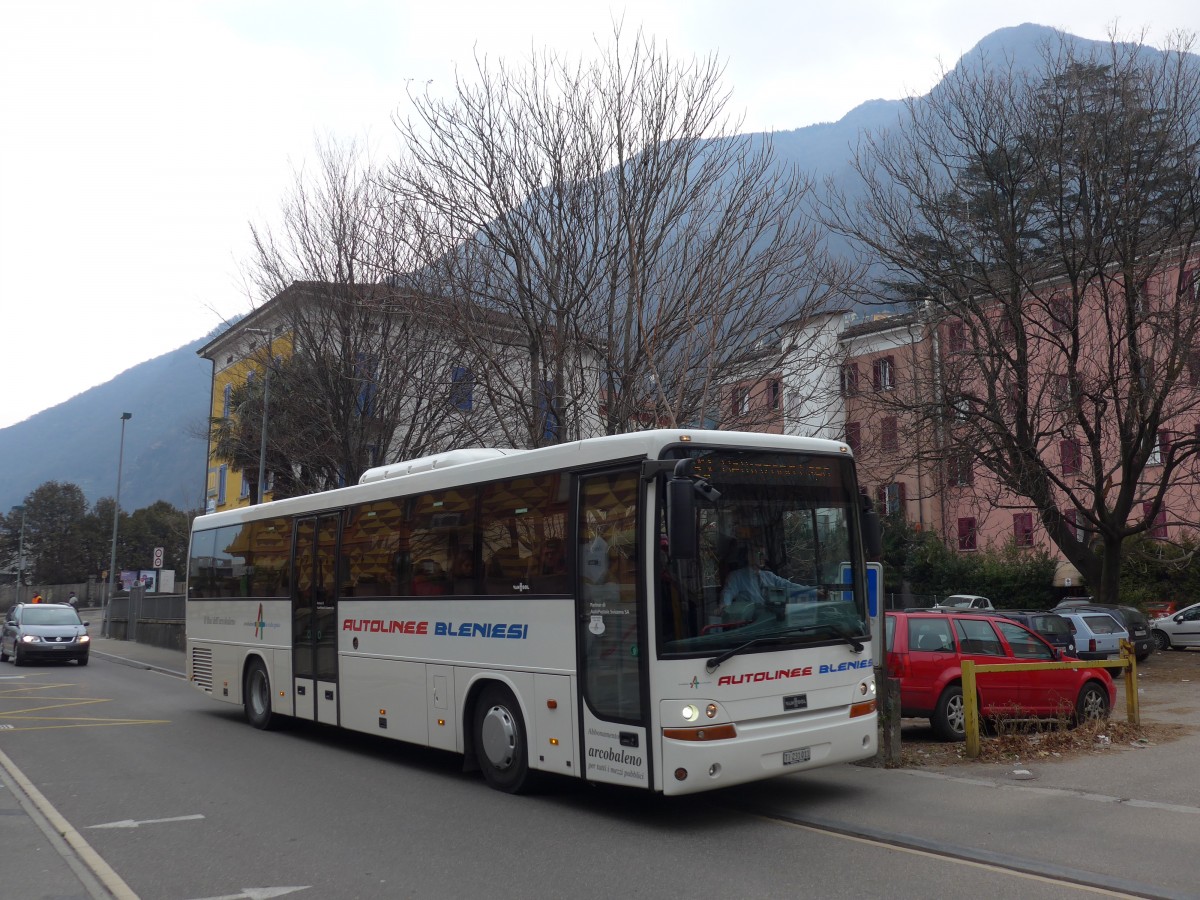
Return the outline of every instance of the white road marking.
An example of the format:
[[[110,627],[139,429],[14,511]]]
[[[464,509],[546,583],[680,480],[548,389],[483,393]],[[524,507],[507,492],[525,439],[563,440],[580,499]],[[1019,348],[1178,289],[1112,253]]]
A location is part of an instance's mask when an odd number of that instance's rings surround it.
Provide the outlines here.
[[[195,820],[201,820],[205,818],[203,814],[196,814],[176,817],[146,820],[125,820],[89,826],[88,827],[93,829],[100,828],[136,828],[142,825],[166,823]]]
[[[310,885],[293,887],[242,888],[242,893],[234,895],[225,895],[218,897],[202,898],[202,900],[269,900],[286,894],[309,889]]]

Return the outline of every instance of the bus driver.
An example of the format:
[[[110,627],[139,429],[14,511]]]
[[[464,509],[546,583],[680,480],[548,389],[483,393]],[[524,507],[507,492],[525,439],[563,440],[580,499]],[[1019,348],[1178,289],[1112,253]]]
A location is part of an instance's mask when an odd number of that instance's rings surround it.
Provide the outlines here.
[[[721,598],[721,607],[727,607],[732,603],[765,603],[774,594],[781,592],[784,597],[792,598],[802,594],[808,599],[816,599],[813,587],[797,584],[763,567],[767,559],[766,551],[761,547],[748,548],[744,545],[739,548],[735,557],[735,567],[727,577]]]

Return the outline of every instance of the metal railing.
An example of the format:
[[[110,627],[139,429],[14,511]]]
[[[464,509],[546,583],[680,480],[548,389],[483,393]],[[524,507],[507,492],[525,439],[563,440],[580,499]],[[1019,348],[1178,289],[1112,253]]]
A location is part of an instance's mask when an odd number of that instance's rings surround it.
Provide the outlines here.
[[[1140,726],[1140,708],[1138,696],[1135,648],[1123,638],[1120,645],[1121,655],[1119,659],[1086,661],[978,664],[971,660],[962,660],[962,688],[964,707],[964,722],[967,758],[977,758],[980,754],[980,719],[976,684],[978,675],[1003,671],[1018,670],[1030,671],[1099,668],[1119,668],[1124,670],[1127,721],[1131,724]]]

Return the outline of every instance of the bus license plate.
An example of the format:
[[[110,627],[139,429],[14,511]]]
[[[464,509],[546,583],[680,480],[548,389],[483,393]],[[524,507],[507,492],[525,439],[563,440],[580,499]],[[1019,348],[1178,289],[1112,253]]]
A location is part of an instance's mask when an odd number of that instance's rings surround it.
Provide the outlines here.
[[[807,747],[783,751],[783,765],[787,766],[798,763],[811,761],[811,749]]]

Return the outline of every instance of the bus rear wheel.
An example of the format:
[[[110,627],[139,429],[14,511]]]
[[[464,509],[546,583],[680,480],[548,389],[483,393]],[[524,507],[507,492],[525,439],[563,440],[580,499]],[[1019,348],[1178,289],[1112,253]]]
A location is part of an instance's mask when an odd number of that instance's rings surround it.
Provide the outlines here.
[[[277,717],[272,711],[272,704],[270,680],[265,666],[261,660],[256,659],[250,663],[246,673],[243,693],[244,709],[247,720],[253,727],[263,730],[269,730],[274,726]]]
[[[527,792],[533,785],[533,778],[528,765],[528,746],[525,726],[516,700],[509,688],[496,684],[485,688],[475,708],[474,723],[474,748],[478,763],[489,786],[507,793],[517,794]]]

